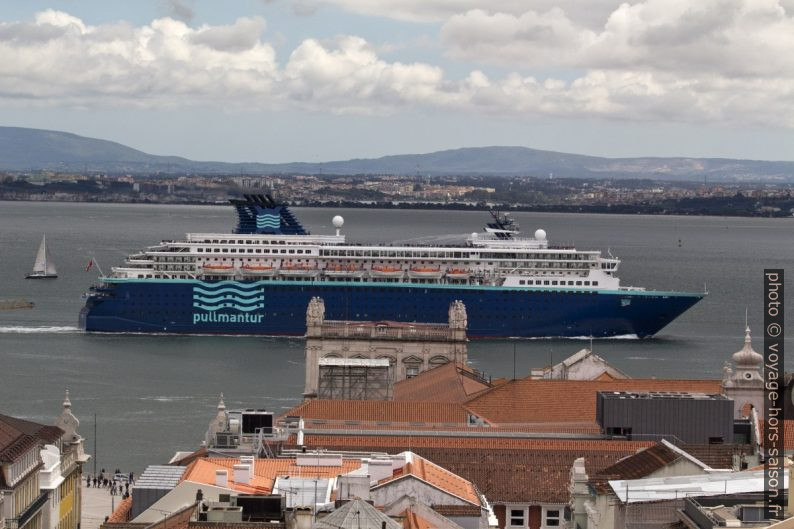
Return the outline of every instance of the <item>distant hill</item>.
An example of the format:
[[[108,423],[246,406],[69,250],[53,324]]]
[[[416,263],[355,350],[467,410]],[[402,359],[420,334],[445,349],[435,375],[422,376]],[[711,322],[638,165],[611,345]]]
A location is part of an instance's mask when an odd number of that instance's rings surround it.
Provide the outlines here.
[[[672,180],[747,181],[765,181],[794,182],[794,162],[783,162],[704,158],[606,158],[539,150],[523,147],[484,147],[455,149],[423,154],[392,155],[374,159],[357,159],[319,163],[298,162],[277,164],[195,161],[180,157],[151,155],[114,142],[84,137],[64,132],[0,126],[0,170],[22,171],[28,170],[81,171],[142,174],[163,173],[233,174],[292,174],[296,173],[355,174],[377,174],[482,175],[505,176],[516,175],[595,178],[646,178]]]

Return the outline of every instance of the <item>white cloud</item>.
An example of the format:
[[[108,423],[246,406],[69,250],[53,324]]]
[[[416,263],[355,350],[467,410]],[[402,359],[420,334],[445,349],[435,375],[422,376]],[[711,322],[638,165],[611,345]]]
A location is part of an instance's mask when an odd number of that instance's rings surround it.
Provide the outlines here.
[[[332,5],[354,13],[415,22],[442,22],[454,15],[464,13],[471,10],[480,10],[490,13],[502,13],[519,15],[528,11],[544,12],[556,7],[570,14],[571,18],[578,23],[588,26],[602,26],[608,15],[622,3],[632,4],[638,0],[623,2],[619,0],[289,0],[293,2],[302,3],[313,1],[318,5]]]
[[[794,76],[794,17],[776,0],[646,0],[635,4],[624,3],[615,8],[600,29],[595,30],[574,21],[565,10],[556,7],[546,11],[528,11],[518,14],[472,10],[452,16],[442,27],[442,41],[452,56],[461,59],[522,68],[567,68],[668,72],[689,75],[715,74],[730,77],[777,75]]]
[[[661,121],[754,123],[794,127],[794,71],[789,54],[782,52],[793,45],[790,15],[771,0],[734,1],[715,19],[710,14],[720,0],[704,0],[685,9],[679,0],[647,0],[641,4],[625,4],[615,9],[601,31],[587,30],[558,9],[513,15],[476,10],[451,18],[443,32],[444,40],[460,54],[494,63],[494,55],[506,64],[523,61],[547,69],[561,65],[581,71],[574,79],[559,79],[527,74],[524,67],[497,79],[474,67],[461,79],[450,79],[440,66],[426,63],[388,61],[378,55],[377,48],[360,37],[345,35],[326,41],[308,38],[296,46],[283,64],[279,64],[272,44],[264,40],[265,21],[260,18],[239,18],[234,24],[194,27],[168,16],[137,27],[123,22],[92,26],[64,12],[49,10],[38,14],[32,22],[0,23],[0,105],[115,106],[123,105],[156,108],[210,104],[215,106],[248,110],[298,108],[319,112],[389,114],[408,108],[463,113],[489,113],[516,119],[539,115]]]

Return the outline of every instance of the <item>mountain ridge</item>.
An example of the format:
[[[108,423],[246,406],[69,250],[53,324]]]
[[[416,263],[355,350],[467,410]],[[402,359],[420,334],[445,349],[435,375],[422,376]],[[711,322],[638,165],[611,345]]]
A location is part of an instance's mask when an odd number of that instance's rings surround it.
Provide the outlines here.
[[[152,155],[113,141],[86,137],[67,132],[39,129],[0,126],[0,171],[81,171],[140,174],[172,173],[177,174],[292,174],[296,173],[361,175],[372,174],[429,175],[433,176],[454,175],[565,177],[592,178],[648,178],[662,180],[685,180],[794,182],[794,162],[732,159],[728,158],[660,157],[612,158],[535,149],[519,146],[464,147],[421,154],[402,154],[324,162],[301,162],[279,163],[197,161],[177,156]]]

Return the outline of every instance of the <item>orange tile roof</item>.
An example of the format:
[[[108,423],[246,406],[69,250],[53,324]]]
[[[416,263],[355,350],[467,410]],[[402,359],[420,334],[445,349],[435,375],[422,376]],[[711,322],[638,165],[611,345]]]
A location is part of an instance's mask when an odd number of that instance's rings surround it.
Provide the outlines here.
[[[432,402],[386,401],[318,400],[320,399],[306,401],[285,413],[283,416],[299,416],[307,419],[376,422],[467,423],[468,413],[459,403]]]
[[[794,450],[794,420],[789,419],[784,421],[784,429],[783,433],[784,449],[789,451]],[[763,418],[758,420],[759,426],[759,433],[761,437],[761,444],[763,445],[765,441],[764,432],[764,428],[765,422]]]
[[[381,480],[375,488],[381,487],[397,480],[403,479],[407,476],[413,476],[439,489],[477,506],[482,506],[479,496],[473,484],[465,479],[416,454],[412,454],[411,461],[405,464],[401,469],[397,469],[392,476]]]
[[[361,461],[356,459],[344,459],[341,467],[333,466],[298,466],[295,459],[256,459],[253,477],[250,484],[238,483],[234,481],[233,465],[241,463],[239,459],[231,458],[205,458],[198,459],[191,463],[183,476],[183,480],[212,485],[216,483],[216,469],[228,469],[228,488],[241,492],[257,494],[267,494],[271,493],[277,477],[285,476],[296,477],[326,477],[331,478],[358,469],[361,465]]]
[[[107,523],[124,523],[129,521],[129,517],[132,505],[132,496],[128,496],[128,497],[122,500],[108,518]]]
[[[415,513],[410,507],[398,515],[403,518],[402,524],[404,529],[431,529],[435,526],[424,518]]]
[[[417,376],[397,382],[394,386],[394,401],[400,401],[464,402],[476,393],[491,387],[489,383],[476,374],[474,370],[464,365],[451,362],[423,372]]]
[[[673,391],[694,392],[714,394],[721,393],[721,380],[626,379],[605,381],[542,380],[520,379],[495,387],[475,396],[464,404],[472,413],[497,424],[514,423],[545,422],[550,421],[561,422],[566,421],[595,422],[596,404],[596,396],[599,391]]]
[[[566,452],[589,451],[631,453],[654,445],[655,441],[598,440],[566,439],[517,438],[501,437],[497,438],[477,437],[393,436],[356,436],[307,434],[304,438],[304,445],[312,448],[343,449],[370,449],[374,451],[394,451],[413,450],[417,448],[472,449],[476,450],[511,451],[521,450]]]

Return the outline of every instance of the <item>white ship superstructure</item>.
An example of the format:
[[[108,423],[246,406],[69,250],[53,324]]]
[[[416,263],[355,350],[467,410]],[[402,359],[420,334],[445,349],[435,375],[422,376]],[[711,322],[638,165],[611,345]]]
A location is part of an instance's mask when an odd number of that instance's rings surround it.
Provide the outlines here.
[[[463,244],[452,246],[379,245],[348,244],[344,235],[273,235],[192,233],[182,241],[164,241],[128,258],[124,267],[113,268],[113,277],[145,279],[189,279],[212,280],[224,279],[313,280],[352,282],[396,282],[502,286],[523,288],[598,289],[618,290],[620,282],[616,275],[620,262],[618,258],[602,256],[600,251],[581,251],[574,248],[549,245],[544,229],[537,230],[532,238],[519,238],[517,228],[507,234],[487,228],[484,234],[472,233]]]

